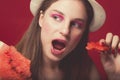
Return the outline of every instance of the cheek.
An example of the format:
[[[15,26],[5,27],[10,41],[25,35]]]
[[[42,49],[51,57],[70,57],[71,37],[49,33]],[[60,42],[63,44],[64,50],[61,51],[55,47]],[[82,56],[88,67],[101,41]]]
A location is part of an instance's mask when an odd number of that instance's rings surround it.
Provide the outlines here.
[[[81,38],[81,35],[76,35],[78,36],[74,36],[71,40],[72,45],[75,47],[79,42]]]
[[[72,41],[76,43],[77,41],[77,44],[80,40],[82,36],[82,31],[73,31],[71,35],[71,37]]]
[[[79,42],[81,38],[81,35],[74,35],[73,37],[72,35],[72,39],[71,37],[68,47],[67,51],[68,49],[68,53],[72,51],[77,45]]]
[[[73,32],[71,35],[70,42],[70,47],[72,50],[76,47],[80,40],[82,36],[82,32],[75,32],[77,31]]]
[[[47,35],[53,33],[55,29],[53,24],[49,18],[44,18],[43,20],[43,24],[41,28],[41,30],[45,32]]]
[[[43,32],[48,33],[52,30],[51,29],[49,25],[50,24],[45,23],[44,24],[41,29]]]
[[[74,40],[75,42],[79,42],[81,38],[82,35],[78,35],[76,36],[75,36]]]
[[[51,30],[50,26],[47,22],[43,22],[43,25],[41,27],[41,37],[42,43],[48,43],[50,39],[50,37],[47,37],[51,35]]]

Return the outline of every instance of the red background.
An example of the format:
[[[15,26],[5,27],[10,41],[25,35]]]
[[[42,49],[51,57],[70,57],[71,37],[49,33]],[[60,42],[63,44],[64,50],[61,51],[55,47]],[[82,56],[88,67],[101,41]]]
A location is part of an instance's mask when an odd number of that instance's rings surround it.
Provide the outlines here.
[[[0,3],[0,40],[5,42],[6,43],[10,45],[13,45],[18,42],[21,37],[26,29],[27,29],[33,17],[29,10],[29,4],[30,0],[2,0]],[[96,0],[101,4],[102,4],[105,9],[107,14],[107,18],[105,23],[101,29],[96,32],[90,33],[90,40],[93,41],[97,41],[101,38],[105,38],[106,33],[109,32],[113,32],[111,33],[116,34],[120,36],[119,26],[120,24],[119,20],[120,18],[120,12],[119,5],[120,1],[118,0],[111,1],[111,0],[107,1],[109,0]],[[103,69],[102,68],[100,61],[99,56],[100,55],[92,53],[90,54],[92,58],[95,62],[98,68],[100,73],[103,77],[101,78],[105,79],[106,78],[106,74],[105,74]]]

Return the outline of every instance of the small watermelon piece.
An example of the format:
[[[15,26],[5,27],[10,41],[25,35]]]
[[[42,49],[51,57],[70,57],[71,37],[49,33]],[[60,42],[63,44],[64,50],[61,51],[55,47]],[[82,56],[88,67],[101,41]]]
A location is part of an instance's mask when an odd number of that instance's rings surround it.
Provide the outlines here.
[[[2,80],[28,80],[26,79],[30,78],[31,74],[30,69],[30,60],[29,60],[22,55],[22,54],[18,52],[14,46],[8,46],[7,44],[3,44],[1,48],[0,46],[0,78],[2,78]]]
[[[88,50],[94,50],[101,51],[105,51],[109,50],[109,47],[105,45],[103,45],[98,42],[88,42],[86,48]]]

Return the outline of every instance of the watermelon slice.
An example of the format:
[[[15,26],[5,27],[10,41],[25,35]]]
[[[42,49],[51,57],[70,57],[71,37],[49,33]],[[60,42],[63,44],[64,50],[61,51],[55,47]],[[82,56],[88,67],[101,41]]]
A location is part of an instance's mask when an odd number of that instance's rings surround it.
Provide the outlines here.
[[[30,60],[29,60],[23,56],[23,55],[18,52],[14,46],[8,46],[8,45],[4,43],[3,42],[1,47],[0,45],[0,78],[3,80],[28,80],[26,79],[30,78],[31,75],[30,70]],[[0,44],[1,46],[1,42]]]
[[[101,51],[105,51],[109,50],[109,47],[105,45],[103,45],[98,42],[88,42],[86,48],[88,50],[94,50]]]

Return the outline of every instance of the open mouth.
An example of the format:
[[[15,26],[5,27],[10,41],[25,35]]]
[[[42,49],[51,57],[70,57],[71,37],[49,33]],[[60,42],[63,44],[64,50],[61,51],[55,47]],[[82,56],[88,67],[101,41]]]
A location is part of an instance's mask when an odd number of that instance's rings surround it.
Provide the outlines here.
[[[66,41],[64,40],[58,39],[56,39],[52,41],[52,46],[53,46],[51,50],[51,52],[55,55],[60,55],[64,53],[66,45]]]
[[[66,41],[64,40],[57,39],[52,41],[53,48],[60,51],[61,50],[65,48],[66,46]]]

